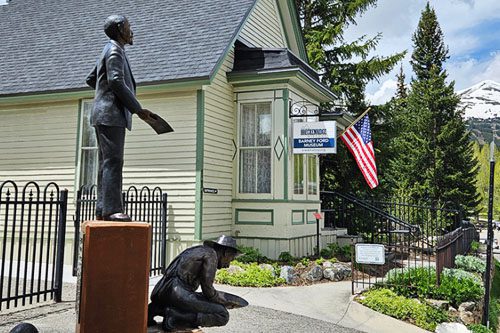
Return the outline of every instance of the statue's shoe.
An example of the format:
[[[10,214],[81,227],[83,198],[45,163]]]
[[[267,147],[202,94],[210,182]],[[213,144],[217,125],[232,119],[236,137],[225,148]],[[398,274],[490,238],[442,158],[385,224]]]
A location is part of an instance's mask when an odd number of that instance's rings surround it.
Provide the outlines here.
[[[131,222],[131,219],[129,215],[122,213],[116,213],[102,218],[106,221],[127,222]]]

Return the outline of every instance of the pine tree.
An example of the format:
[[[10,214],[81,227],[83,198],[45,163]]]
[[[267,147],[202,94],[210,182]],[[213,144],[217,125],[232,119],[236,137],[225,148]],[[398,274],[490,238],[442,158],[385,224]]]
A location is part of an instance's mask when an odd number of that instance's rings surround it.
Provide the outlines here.
[[[357,17],[376,5],[377,0],[295,0],[298,10],[305,40],[309,63],[321,74],[322,82],[347,103],[348,111],[353,115],[362,113],[366,108],[365,97],[365,86],[370,81],[376,79],[389,72],[404,56],[405,52],[399,53],[387,57],[369,56],[375,49],[381,37],[380,33],[370,38],[363,36],[352,42],[346,42],[343,36],[346,29],[351,25],[355,25]],[[364,191],[368,189],[365,181],[354,160],[344,145],[339,144],[337,154],[320,156],[320,166],[322,177],[322,188],[331,190],[340,189],[353,192]],[[377,112],[373,110],[370,114],[372,124],[376,122],[378,118]],[[377,147],[375,142],[376,155],[378,159]]]
[[[347,27],[356,23],[355,18],[365,12],[371,7],[376,5],[377,0],[295,0],[303,28],[303,34],[305,38],[307,52],[310,64],[320,72],[323,82],[341,97],[345,98],[349,110],[355,113],[363,112],[366,107],[364,100],[364,92],[367,82],[376,79],[389,72],[404,56],[405,52],[395,54],[387,57],[373,56],[369,55],[376,47],[381,37],[381,33],[369,38],[363,36],[352,42],[345,42],[343,35]]]
[[[403,67],[401,63],[400,71],[396,76],[397,82],[397,86],[396,99],[404,101],[407,97],[407,88],[405,82],[405,75],[403,71]]]
[[[398,151],[397,157],[391,161],[400,188],[404,189],[416,198],[429,198],[433,202],[452,203],[468,210],[475,210],[479,201],[479,197],[476,188],[477,163],[462,116],[463,111],[459,107],[459,98],[454,91],[454,82],[446,83],[447,73],[442,65],[448,57],[448,50],[444,43],[443,36],[434,9],[427,3],[419,22],[418,27],[413,37],[414,49],[411,62],[415,76],[412,80],[410,90],[406,100],[407,104],[406,110],[400,117],[402,133],[395,143]]]

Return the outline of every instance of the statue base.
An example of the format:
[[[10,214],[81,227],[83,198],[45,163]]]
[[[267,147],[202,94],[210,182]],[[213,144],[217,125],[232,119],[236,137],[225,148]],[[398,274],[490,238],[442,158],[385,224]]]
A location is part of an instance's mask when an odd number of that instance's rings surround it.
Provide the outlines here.
[[[139,222],[116,222],[88,221],[82,224],[83,246],[79,283],[80,291],[77,295],[77,333],[95,333],[99,332],[108,333],[116,332],[125,333],[147,333],[147,316],[150,252],[150,224]]]

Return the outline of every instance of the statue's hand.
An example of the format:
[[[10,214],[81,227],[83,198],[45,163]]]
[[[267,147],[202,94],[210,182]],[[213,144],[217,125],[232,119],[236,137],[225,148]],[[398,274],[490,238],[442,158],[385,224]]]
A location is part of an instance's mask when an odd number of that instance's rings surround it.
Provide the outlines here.
[[[153,113],[150,111],[146,109],[142,109],[141,111],[137,112],[138,116],[143,120],[145,120],[150,117]]]

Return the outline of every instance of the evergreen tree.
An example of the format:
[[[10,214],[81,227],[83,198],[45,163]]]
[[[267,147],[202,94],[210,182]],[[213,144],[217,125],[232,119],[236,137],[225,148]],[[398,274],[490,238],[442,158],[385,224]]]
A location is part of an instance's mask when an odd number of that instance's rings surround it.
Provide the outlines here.
[[[322,82],[341,98],[345,100],[349,112],[354,115],[359,114],[367,108],[364,95],[366,84],[370,81],[379,78],[390,71],[398,61],[404,57],[404,52],[385,57],[375,56],[370,56],[370,52],[374,51],[382,35],[378,34],[370,38],[363,36],[354,41],[346,42],[344,38],[344,32],[351,25],[355,25],[357,17],[376,5],[377,0],[295,0],[298,10],[305,40],[309,63],[321,74]],[[320,157],[320,166],[322,177],[322,188],[330,190],[339,189],[352,192],[367,191],[368,187],[352,156],[343,144],[338,144],[337,155],[325,155]],[[372,124],[376,123],[379,116],[379,112],[375,110],[369,113]],[[379,151],[375,142],[375,153],[378,160]],[[385,112],[380,110],[380,116]]]
[[[402,135],[395,140],[395,147],[399,153],[391,162],[399,187],[406,190],[415,198],[428,198],[435,202],[451,202],[468,210],[475,210],[479,200],[476,185],[477,164],[462,116],[463,111],[459,107],[459,98],[454,92],[454,82],[446,83],[447,75],[442,63],[448,58],[448,48],[444,45],[443,36],[434,9],[427,3],[413,37],[414,49],[411,62],[415,75],[411,83],[406,109],[400,116]]]
[[[397,82],[397,86],[396,99],[401,101],[405,103],[405,99],[407,98],[407,88],[405,82],[405,75],[403,71],[403,67],[402,63],[400,67],[400,71],[396,76]]]
[[[381,37],[381,33],[369,38],[363,36],[352,42],[345,42],[343,35],[347,27],[356,23],[355,18],[363,13],[376,4],[377,0],[296,0],[296,4],[302,25],[309,62],[321,75],[323,82],[341,97],[345,97],[349,110],[357,114],[367,109],[364,100],[364,91],[367,83],[372,80],[377,79],[391,70],[397,62],[403,58],[404,52],[385,57],[375,56],[369,56],[369,53],[375,49]]]

